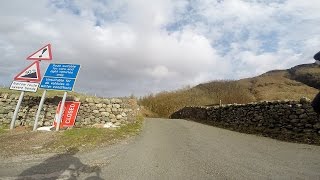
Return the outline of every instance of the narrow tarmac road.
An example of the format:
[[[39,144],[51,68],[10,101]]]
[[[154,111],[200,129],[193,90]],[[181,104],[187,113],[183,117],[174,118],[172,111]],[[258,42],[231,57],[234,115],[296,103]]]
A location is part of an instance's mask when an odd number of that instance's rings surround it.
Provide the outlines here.
[[[238,133],[184,120],[146,119],[144,129],[140,135],[132,139],[113,146],[75,155],[66,154],[58,155],[50,154],[31,157],[20,157],[2,160],[0,166],[0,179],[45,179],[88,179],[149,179],[217,179],[320,179],[320,147],[316,146],[283,142],[267,138]]]

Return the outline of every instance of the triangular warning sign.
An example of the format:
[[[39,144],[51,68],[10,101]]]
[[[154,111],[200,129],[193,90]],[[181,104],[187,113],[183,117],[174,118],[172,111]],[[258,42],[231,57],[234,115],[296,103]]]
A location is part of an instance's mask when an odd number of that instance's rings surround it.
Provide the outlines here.
[[[15,77],[14,80],[21,81],[35,82],[39,82],[41,81],[40,68],[39,63],[40,62],[36,61],[26,68]]]
[[[48,44],[46,45],[28,57],[26,58],[29,60],[52,60],[51,45],[52,44]]]

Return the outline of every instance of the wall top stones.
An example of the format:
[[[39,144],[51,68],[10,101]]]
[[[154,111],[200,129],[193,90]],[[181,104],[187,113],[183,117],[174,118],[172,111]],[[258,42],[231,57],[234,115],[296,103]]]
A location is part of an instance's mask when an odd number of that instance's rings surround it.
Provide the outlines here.
[[[235,103],[231,104],[222,104],[221,106],[217,105],[213,106],[185,106],[188,107],[205,108],[205,109],[218,108],[238,107],[251,106],[269,105],[282,104],[289,104],[294,105],[301,104],[310,104],[311,102],[311,100],[309,98],[303,97],[298,101],[296,100],[291,100],[285,99],[285,100],[267,101],[253,102],[245,104],[239,104]]]

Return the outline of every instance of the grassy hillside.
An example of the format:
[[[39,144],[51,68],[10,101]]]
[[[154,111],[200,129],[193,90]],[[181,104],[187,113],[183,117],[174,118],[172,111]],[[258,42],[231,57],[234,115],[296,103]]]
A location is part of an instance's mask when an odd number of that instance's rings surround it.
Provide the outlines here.
[[[290,75],[287,70],[280,71],[272,71],[259,76],[252,78],[244,79],[237,81],[250,91],[253,96],[255,97],[256,101],[269,100],[274,100],[291,99],[298,100],[302,97],[307,97],[311,99],[318,91],[318,90],[303,83],[290,78]]]
[[[201,84],[192,88],[184,89],[179,90],[171,92],[162,92],[158,94],[154,95],[150,95],[140,99],[140,104],[146,107],[153,112],[157,114],[161,117],[167,117],[174,112],[186,106],[207,106],[215,104],[219,104],[220,99],[224,103],[246,103],[254,101],[255,99],[247,88],[235,81],[217,81],[208,83]]]
[[[298,100],[302,97],[307,97],[312,99],[318,91],[315,87],[320,87],[320,67],[310,64],[308,65],[300,65],[287,70],[279,70],[271,71],[256,77],[238,80],[239,81],[213,81],[208,83],[200,84],[194,87],[170,92],[162,92],[158,94],[144,97],[140,99],[140,104],[162,117],[167,117],[174,112],[185,106],[202,106],[218,104],[221,99],[222,104],[237,103],[245,103],[257,101],[291,99]]]

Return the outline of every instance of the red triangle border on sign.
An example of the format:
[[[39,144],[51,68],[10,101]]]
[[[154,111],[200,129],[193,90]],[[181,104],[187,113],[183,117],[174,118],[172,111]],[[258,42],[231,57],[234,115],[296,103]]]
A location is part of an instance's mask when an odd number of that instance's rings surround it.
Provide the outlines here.
[[[44,46],[38,50],[34,53],[27,57],[27,60],[52,60],[52,59],[51,44],[48,44]],[[31,58],[32,56],[42,50],[42,49],[46,47],[47,45],[48,47],[49,58]]]
[[[14,80],[19,81],[34,82],[40,82],[41,80],[40,68],[39,61],[36,61],[30,65],[19,73],[18,75],[14,77]],[[36,79],[34,78],[19,77],[24,73],[24,72],[32,66],[34,66],[32,65],[36,64],[36,71],[37,75],[38,75]]]

